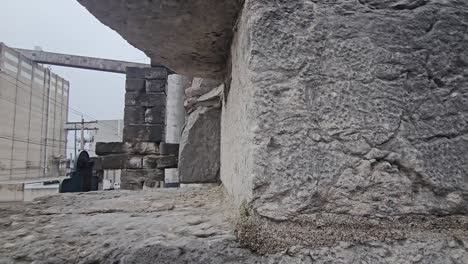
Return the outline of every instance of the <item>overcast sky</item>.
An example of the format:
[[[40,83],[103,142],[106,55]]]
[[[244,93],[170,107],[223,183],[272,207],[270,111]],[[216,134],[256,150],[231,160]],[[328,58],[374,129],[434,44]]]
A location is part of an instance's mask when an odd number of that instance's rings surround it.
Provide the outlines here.
[[[0,42],[4,42],[7,46],[28,49],[32,49],[36,46],[41,46],[44,51],[72,54],[145,63],[150,61],[145,54],[130,45],[114,31],[102,24],[75,0],[1,0],[0,29]],[[71,88],[70,97],[70,107],[97,119],[123,119],[125,75],[121,74],[107,73],[62,67],[52,66],[53,71],[70,81]],[[81,118],[70,112],[69,117],[70,121],[75,121]]]

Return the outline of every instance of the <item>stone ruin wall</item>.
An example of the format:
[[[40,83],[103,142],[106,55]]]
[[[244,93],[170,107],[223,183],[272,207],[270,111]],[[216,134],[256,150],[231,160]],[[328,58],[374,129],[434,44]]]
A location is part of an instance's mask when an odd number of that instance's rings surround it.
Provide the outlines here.
[[[467,90],[467,38],[466,34],[467,4],[462,1],[367,0],[363,1],[284,1],[246,0],[236,23],[229,20],[233,15],[232,4],[217,2],[216,9],[223,13],[221,5],[229,9],[217,22],[203,24],[194,17],[186,17],[185,26],[193,24],[222,31],[235,23],[229,64],[230,76],[225,76],[226,88],[221,96],[224,100],[221,124],[221,180],[238,205],[245,199],[260,215],[274,219],[287,219],[303,214],[326,212],[340,214],[386,216],[409,214],[443,215],[467,213]],[[155,35],[147,35],[148,29],[157,30],[161,35],[178,34],[173,6],[143,4],[139,7],[131,5],[127,11],[119,5],[110,13],[98,7],[103,3],[90,0],[82,1],[96,15],[146,51],[154,60],[161,59],[173,68],[189,74],[191,70],[180,64],[189,61],[188,56],[162,58],[165,41],[158,39],[162,46],[154,46]],[[191,58],[192,72],[203,77],[223,79],[219,69],[220,48],[211,54],[205,52],[203,59]],[[138,13],[146,18],[143,27],[137,28],[115,22],[112,15],[119,11],[129,21],[137,24]],[[189,41],[209,42],[210,38],[194,32],[193,39],[184,43],[187,50],[200,48]],[[190,7],[195,14],[210,3],[193,2]],[[220,41],[228,41],[231,33],[218,35]],[[184,133],[185,141],[194,142],[199,136],[190,139]],[[168,12],[160,17],[149,16],[163,11]],[[184,49],[176,45],[175,50],[183,53]],[[168,20],[167,27],[157,27]],[[187,98],[188,109],[192,102]]]
[[[124,119],[124,125],[123,142],[97,143],[96,152],[100,157],[100,167],[105,170],[121,170],[121,188],[127,190],[136,190],[146,188],[162,187],[165,180],[165,169],[177,168],[178,158],[178,144],[166,144],[166,117],[168,74],[167,69],[162,67],[155,67],[151,68],[127,68]]]
[[[159,187],[177,187],[181,183],[185,184],[200,183],[220,183],[220,144],[221,94],[224,87],[220,81],[197,78],[190,78],[175,74],[168,75],[166,68],[154,67],[150,69],[128,68],[127,73],[125,101],[124,132],[123,142],[98,143],[96,153],[102,157],[95,160],[97,170],[121,170],[121,188],[128,190]]]
[[[409,255],[425,247],[438,256],[426,254],[423,261],[438,260],[459,262],[466,256],[468,200],[468,3],[456,0],[439,1],[421,0],[374,0],[292,1],[246,0],[237,21],[223,21],[230,16],[218,15],[219,23],[194,24],[195,16],[186,15],[183,20],[177,20],[179,13],[154,4],[144,10],[132,7],[126,19],[135,23],[139,13],[147,17],[144,27],[131,34],[128,25],[114,22],[112,17],[101,9],[95,9],[96,15],[136,43],[157,61],[159,57],[174,70],[204,78],[223,79],[220,133],[220,176],[222,184],[241,211],[241,221],[237,236],[249,247],[264,253],[297,244],[325,247],[343,257],[354,257],[371,248],[385,248],[390,256]],[[186,43],[173,49],[185,56],[162,58],[166,44],[152,48],[155,34],[146,37],[149,28],[165,34],[180,35],[173,20],[200,28],[220,30],[234,24],[233,35],[227,69],[221,72],[219,65],[221,50],[216,48],[212,59],[204,46],[202,59],[196,56],[197,45],[208,39],[205,35],[195,33],[190,39],[198,44]],[[190,156],[195,160],[205,153],[195,146],[196,139],[208,135],[203,124],[219,118],[218,113],[209,119],[200,118],[203,107],[191,107],[201,96],[190,97],[190,87],[186,92],[186,104],[189,114],[181,142],[190,150],[180,157],[189,169],[181,172],[181,178],[193,183],[202,176],[192,177]],[[194,15],[200,13],[200,6],[210,5],[210,1],[192,1]],[[167,11],[166,16],[150,17],[151,12],[160,12]],[[192,127],[198,127],[202,134],[188,133]],[[93,11],[94,0],[83,0]],[[349,250],[344,241],[359,244]],[[376,263],[386,258],[386,254],[375,258]],[[127,10],[117,8],[115,12],[126,14]],[[225,42],[230,32],[218,38]],[[220,14],[219,4],[230,6],[222,1],[215,5]]]
[[[198,183],[220,183],[220,144],[221,94],[224,87],[220,81],[198,78],[190,78],[175,74],[168,75],[166,68],[154,67],[150,69],[128,68],[127,73],[125,101],[124,130],[123,142],[98,143],[96,153],[102,157],[97,161],[99,169],[112,170],[121,170],[121,188],[128,190],[159,187],[176,187],[181,183],[185,184]]]

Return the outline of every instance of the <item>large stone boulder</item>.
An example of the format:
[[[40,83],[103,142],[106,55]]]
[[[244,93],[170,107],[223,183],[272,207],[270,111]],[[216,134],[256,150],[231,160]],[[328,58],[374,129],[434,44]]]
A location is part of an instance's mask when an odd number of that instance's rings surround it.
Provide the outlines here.
[[[209,182],[214,179],[216,165],[221,164],[221,180],[232,200],[243,209],[236,233],[242,244],[263,253],[285,252],[292,255],[305,248],[305,263],[330,261],[346,263],[365,262],[379,263],[448,262],[462,263],[467,256],[468,187],[468,2],[456,0],[435,1],[423,0],[298,0],[292,1],[246,0],[235,30],[231,51],[229,83],[223,91],[220,163],[212,147],[219,134],[216,130],[219,109],[198,103],[211,101],[212,95],[192,93],[185,106],[193,112],[189,115],[181,144],[181,182],[199,182],[209,175]],[[150,42],[160,30],[157,23],[144,29],[147,22],[155,20],[148,13],[155,14],[156,20],[166,15],[141,9],[131,13],[135,6],[152,10],[154,1],[129,5],[120,22],[109,12],[91,8],[105,22],[116,25],[130,41],[146,38],[147,52],[178,69],[200,76],[219,78],[225,71],[218,59],[211,64],[204,60],[208,46],[188,45],[184,38],[200,31],[200,24],[194,23],[186,28],[182,16],[171,16],[172,21],[182,21],[180,29],[171,27],[159,40],[165,43]],[[189,50],[199,49],[195,56],[173,56],[176,52],[165,48],[174,41],[181,43]],[[200,10],[194,7],[191,14],[199,14]],[[202,2],[192,0],[186,7]],[[124,10],[118,5],[109,9]],[[369,248],[376,253],[367,256]],[[98,1],[81,0],[90,3]]]
[[[220,163],[220,139],[221,133],[220,129],[221,117],[221,98],[224,86],[220,81],[210,79],[194,78],[190,87],[185,90],[185,101],[184,105],[187,113],[186,123],[183,129],[180,145],[179,160],[179,178],[182,183],[216,183],[220,181],[219,177]]]
[[[221,108],[221,99],[224,88],[224,85],[220,81],[209,79],[197,78],[193,78],[192,84],[189,88],[185,90],[185,97],[184,106],[188,115],[192,112],[199,107],[214,107]]]
[[[152,59],[152,63],[165,65],[176,72],[183,75],[222,79],[225,73],[226,65],[233,28],[242,0],[179,0],[167,1],[163,0],[143,1],[126,0],[122,1],[108,0],[77,0],[102,22],[122,35],[129,43],[142,50]]]
[[[181,183],[215,183],[219,182],[220,159],[220,125],[221,109],[214,107],[199,107],[188,116],[181,138],[179,154],[179,179]]]
[[[257,251],[279,250],[288,246],[294,250],[299,245],[314,249],[331,241],[345,245],[352,241],[361,244],[370,244],[395,252],[401,242],[418,241],[438,255],[451,237],[458,237],[464,246],[459,253],[467,254],[466,233],[452,232],[455,225],[465,230],[468,217],[468,3],[464,1],[377,0],[355,1],[288,1],[246,0],[232,47],[232,81],[222,116],[221,157],[221,179],[231,197],[248,212],[239,229],[239,239]],[[409,263],[421,261],[430,252],[413,255],[418,250],[409,244],[399,251]],[[340,257],[327,248],[323,254],[333,256],[330,262],[355,263],[357,259]],[[402,259],[392,260],[376,256],[365,261],[371,263],[406,263]],[[451,261],[434,257],[432,261],[443,263]],[[312,256],[313,262],[324,263],[323,259]],[[440,234],[420,235],[444,229]],[[453,263],[464,263],[460,258]],[[461,218],[452,222],[455,215]]]
[[[395,0],[337,1],[287,1],[247,0],[232,48],[232,86],[223,112],[222,125],[222,180],[227,189],[240,204],[243,200],[250,201],[255,211],[262,216],[278,220],[292,219],[304,214],[327,213],[342,215],[385,217],[408,215],[435,215],[468,214],[468,34],[468,1],[400,1]]]

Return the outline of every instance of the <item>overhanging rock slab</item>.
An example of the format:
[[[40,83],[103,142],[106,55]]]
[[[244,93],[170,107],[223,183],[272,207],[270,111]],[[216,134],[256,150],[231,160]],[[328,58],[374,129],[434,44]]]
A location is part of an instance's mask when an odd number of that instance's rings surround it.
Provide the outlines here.
[[[226,62],[232,34],[232,29],[243,0],[194,0],[190,1],[180,0],[167,1],[163,0],[145,1],[126,0],[122,1],[108,0],[77,0],[104,24],[115,30],[125,38],[129,43],[142,50],[151,58],[153,63],[162,64],[183,75],[222,79],[225,72]]]

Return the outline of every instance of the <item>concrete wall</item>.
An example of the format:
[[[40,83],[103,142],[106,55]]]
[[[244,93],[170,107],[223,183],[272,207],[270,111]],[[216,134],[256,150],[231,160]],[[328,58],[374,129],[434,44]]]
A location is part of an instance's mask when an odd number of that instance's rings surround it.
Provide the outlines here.
[[[1,125],[0,130],[0,181],[6,181],[39,178],[46,176],[54,177],[61,174],[57,169],[59,160],[65,158],[66,141],[64,125],[68,117],[68,100],[69,82],[45,69],[6,46],[0,43],[0,113],[0,121]]]
[[[0,202],[16,202],[31,201],[39,197],[51,195],[59,193],[59,185],[57,184],[44,185],[43,183],[32,183],[28,184],[17,183],[13,184],[0,184]]]
[[[24,184],[24,194],[23,201],[32,201],[37,198],[44,196],[52,195],[60,193],[59,192],[59,184],[55,184],[45,185],[42,183],[34,183],[30,184]]]
[[[43,63],[49,65],[56,65],[60,66],[77,68],[108,72],[121,73],[126,73],[126,67],[132,67],[147,68],[151,66],[146,64],[128,62],[124,61],[120,61],[98,58],[64,54],[40,51],[35,50],[15,49],[30,59],[38,63]]]

